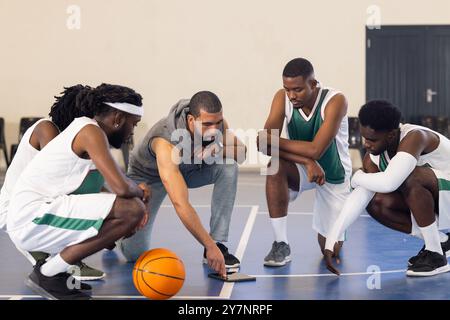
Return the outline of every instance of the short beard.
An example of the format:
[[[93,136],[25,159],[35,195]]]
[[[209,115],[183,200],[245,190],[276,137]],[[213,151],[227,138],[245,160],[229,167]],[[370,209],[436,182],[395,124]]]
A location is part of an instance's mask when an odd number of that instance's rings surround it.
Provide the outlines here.
[[[108,138],[109,143],[113,148],[120,149],[122,145],[126,140],[126,139],[123,128],[111,134]]]

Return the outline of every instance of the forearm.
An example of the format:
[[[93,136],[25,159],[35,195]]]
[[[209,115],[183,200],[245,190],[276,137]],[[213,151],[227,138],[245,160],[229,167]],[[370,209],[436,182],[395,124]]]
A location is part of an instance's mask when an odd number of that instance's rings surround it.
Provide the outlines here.
[[[359,216],[365,209],[373,197],[375,193],[364,188],[359,186],[352,192],[346,200],[342,209],[339,215],[329,233],[326,240],[325,248],[333,252],[334,244],[339,240],[340,236]]]
[[[279,147],[280,151],[282,151],[311,159],[318,160],[320,157],[317,147],[313,142],[306,141],[292,140],[283,138],[279,138]]]
[[[196,240],[206,248],[208,248],[216,244],[215,242],[204,228],[196,212],[193,207],[189,203],[184,205],[175,205],[176,212],[183,224],[188,230],[195,238]]]
[[[279,153],[279,158],[292,162],[297,163],[302,165],[306,165],[314,161],[313,159],[302,156],[295,154],[287,152],[280,150]]]
[[[409,153],[403,152],[398,152],[397,155],[392,158],[384,172],[372,173],[365,173],[361,171],[357,172],[352,179],[352,186],[355,187],[360,186],[368,190],[381,193],[389,193],[397,190],[400,186],[412,172],[417,164],[417,159]]]

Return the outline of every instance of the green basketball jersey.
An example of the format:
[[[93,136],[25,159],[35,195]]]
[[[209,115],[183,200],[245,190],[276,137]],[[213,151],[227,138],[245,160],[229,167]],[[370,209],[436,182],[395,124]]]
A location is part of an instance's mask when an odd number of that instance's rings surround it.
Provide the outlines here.
[[[286,110],[287,130],[289,139],[305,141],[312,141],[322,125],[324,121],[324,117],[325,109],[330,99],[339,92],[329,88],[320,88],[315,104],[310,114],[307,117],[302,110],[294,108],[287,96],[285,106]],[[344,182],[351,174],[351,160],[348,148],[348,120],[346,115],[342,120],[340,128],[337,134],[318,162],[324,170],[326,181],[332,184],[339,184]]]

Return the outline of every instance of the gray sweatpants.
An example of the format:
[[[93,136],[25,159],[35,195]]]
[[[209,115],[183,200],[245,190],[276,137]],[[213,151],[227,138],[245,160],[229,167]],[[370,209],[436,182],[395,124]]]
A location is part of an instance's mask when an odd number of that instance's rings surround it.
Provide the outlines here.
[[[210,235],[216,241],[227,241],[228,237],[232,211],[234,206],[237,187],[238,171],[238,167],[236,163],[231,164],[226,164],[198,165],[194,164],[186,165],[180,165],[180,170],[186,182],[188,188],[196,188],[212,184],[214,184],[212,196],[210,224]],[[138,184],[144,182],[150,185],[152,193],[150,201],[150,219],[146,226],[131,237],[120,241],[120,249],[128,261],[135,261],[144,252],[151,249],[151,233],[156,215],[167,193],[161,182],[152,183],[148,183],[145,178],[135,175],[131,169],[127,175]]]

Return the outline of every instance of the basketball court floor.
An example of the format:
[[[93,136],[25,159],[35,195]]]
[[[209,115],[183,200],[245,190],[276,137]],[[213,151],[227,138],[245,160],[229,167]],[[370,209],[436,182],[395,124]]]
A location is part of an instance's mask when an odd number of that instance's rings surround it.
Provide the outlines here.
[[[256,173],[240,173],[238,192],[230,230],[229,248],[241,261],[241,272],[255,276],[257,280],[253,282],[235,283],[226,283],[207,277],[209,269],[202,264],[203,249],[182,225],[167,198],[164,203],[155,222],[153,237],[153,248],[164,247],[176,252],[183,261],[186,269],[186,279],[183,287],[174,299],[196,299],[283,300],[306,299],[341,300],[356,299],[371,300],[450,299],[450,293],[447,286],[450,279],[450,273],[427,278],[410,278],[405,275],[407,260],[418,252],[422,246],[421,240],[389,230],[364,213],[348,231],[347,239],[342,252],[340,269],[342,273],[339,277],[327,271],[317,243],[315,232],[311,229],[314,191],[306,192],[289,207],[288,234],[292,252],[292,262],[286,266],[277,268],[263,267],[263,259],[270,249],[273,239],[265,198],[264,177]],[[91,282],[93,299],[144,299],[134,287],[131,276],[133,264],[127,263],[117,250],[109,251],[105,250],[85,259],[88,264],[103,269],[107,274],[103,280]],[[0,300],[42,299],[24,285],[24,279],[31,270],[31,265],[15,249],[6,233],[0,232]],[[209,203],[212,187],[191,189],[190,198],[205,226],[209,226]]]

